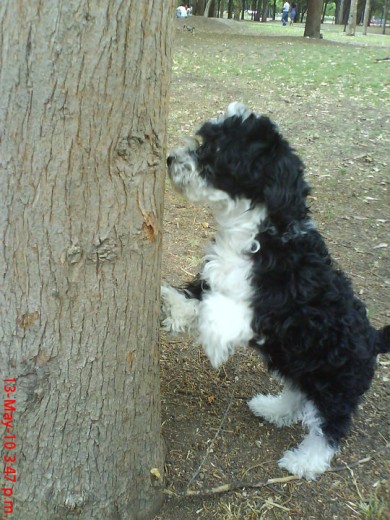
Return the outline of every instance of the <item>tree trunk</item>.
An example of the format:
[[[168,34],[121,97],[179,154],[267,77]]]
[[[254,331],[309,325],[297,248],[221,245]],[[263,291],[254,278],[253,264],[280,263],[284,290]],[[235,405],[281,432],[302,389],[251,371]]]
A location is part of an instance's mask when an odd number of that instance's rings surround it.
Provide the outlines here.
[[[321,19],[321,23],[324,23],[325,22],[326,12],[328,4],[328,0],[325,0],[323,4],[323,10]]]
[[[356,20],[357,12],[358,0],[351,0],[350,10],[349,12],[348,23],[346,33],[347,36],[353,36],[355,35],[356,27]]]
[[[242,6],[242,0],[235,0],[234,14],[234,18],[236,21],[240,21],[240,18]]]
[[[388,15],[389,0],[385,0],[383,10],[383,16],[382,33],[384,35],[386,31],[386,23]]]
[[[269,4],[268,0],[263,0],[262,5],[262,10],[261,21],[265,23],[266,21],[267,23],[267,18],[268,14]],[[260,1],[259,3],[259,8],[260,6]]]
[[[1,238],[0,343],[1,389],[5,379],[16,379],[16,410],[8,429],[17,436],[1,455],[16,457],[17,482],[7,481],[8,497],[13,503],[15,518],[44,520],[139,519],[152,518],[162,500],[163,451],[160,434],[158,329],[163,182],[173,3],[162,0],[151,2],[112,0],[92,2],[85,0],[38,2],[34,0],[3,0],[0,5],[0,24],[2,28],[2,58],[0,62],[0,129],[0,232]]]
[[[229,0],[228,3],[228,19],[232,19],[233,15],[233,0]]]
[[[213,1],[214,0],[207,0],[207,1],[203,15],[205,17],[209,17],[209,13],[211,5]]]
[[[206,0],[194,0],[193,5],[193,15],[204,15]]]
[[[344,14],[345,4],[345,0],[340,0],[338,4],[337,3],[335,18],[335,24],[339,24],[340,25],[344,23]]]
[[[367,29],[371,7],[371,2],[370,0],[366,0],[364,13],[363,26],[363,35],[367,35]]]
[[[219,18],[223,18],[224,8],[224,0],[219,0],[218,5],[218,16]]]
[[[322,0],[308,0],[307,16],[305,26],[304,36],[312,38],[320,38],[321,36],[320,30],[321,26],[322,4],[323,4]]]

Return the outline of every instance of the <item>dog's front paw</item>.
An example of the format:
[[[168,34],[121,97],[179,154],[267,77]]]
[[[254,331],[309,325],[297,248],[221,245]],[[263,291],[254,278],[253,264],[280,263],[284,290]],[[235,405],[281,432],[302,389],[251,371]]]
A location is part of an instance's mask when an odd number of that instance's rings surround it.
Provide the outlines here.
[[[253,336],[253,332],[251,326],[252,312],[248,305],[236,301],[220,293],[210,293],[205,296],[200,305],[199,318],[199,341],[202,345],[213,367],[217,368],[227,361],[230,356],[238,347],[245,346]]]
[[[169,286],[161,286],[161,325],[164,330],[173,333],[179,333],[194,328],[197,320],[199,303],[198,300],[187,298],[181,291]]]
[[[204,346],[204,350],[213,368],[217,369],[226,362],[229,358],[234,349],[229,347],[229,345],[218,344],[214,343],[209,343]]]

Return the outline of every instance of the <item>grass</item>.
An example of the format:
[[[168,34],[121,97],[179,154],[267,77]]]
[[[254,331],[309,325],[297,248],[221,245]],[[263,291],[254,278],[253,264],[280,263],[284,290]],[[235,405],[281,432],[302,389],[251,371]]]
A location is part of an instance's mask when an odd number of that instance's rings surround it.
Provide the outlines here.
[[[365,520],[378,520],[384,518],[385,506],[383,500],[384,499],[380,499],[373,494],[368,501],[360,503],[360,508],[364,514]]]
[[[287,96],[291,93],[295,95],[303,90],[309,91],[314,95],[325,89],[333,89],[335,103],[342,98],[352,98],[370,106],[377,107],[388,101],[390,92],[389,65],[387,61],[376,61],[390,56],[390,37],[380,35],[356,36],[354,42],[361,38],[371,42],[369,46],[351,45],[344,42],[352,40],[337,28],[328,30],[325,40],[315,41],[302,38],[302,27],[282,27],[274,23],[264,24],[248,22],[242,22],[248,25],[249,35],[232,37],[232,46],[224,44],[214,46],[208,54],[197,52],[197,45],[175,55],[174,70],[179,70],[181,74],[191,74],[210,81],[220,80],[257,82],[265,84],[267,89],[272,90],[285,86]],[[234,38],[249,38],[246,52],[234,53]],[[252,30],[260,36],[268,37],[258,41]],[[343,41],[344,43],[330,44],[328,40]],[[375,46],[378,42],[385,42],[382,47]],[[287,41],[279,36],[289,36]]]
[[[321,25],[321,32],[325,41],[336,42],[354,45],[366,46],[366,45],[390,48],[390,35],[382,35],[380,27],[368,27],[368,35],[363,35],[361,26],[357,27],[356,33],[354,37],[347,36],[344,30],[344,26],[336,25],[327,23]],[[275,22],[260,23],[252,22],[246,22],[252,31],[269,36],[276,36],[301,37],[304,35],[305,23],[298,23],[291,26],[283,27],[279,21]]]

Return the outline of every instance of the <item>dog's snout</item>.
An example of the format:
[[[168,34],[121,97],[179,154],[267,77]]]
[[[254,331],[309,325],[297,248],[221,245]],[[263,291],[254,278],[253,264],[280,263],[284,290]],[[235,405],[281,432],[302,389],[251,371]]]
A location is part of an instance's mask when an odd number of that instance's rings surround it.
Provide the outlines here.
[[[175,158],[175,156],[172,155],[168,156],[167,161],[168,168],[169,167],[172,165],[172,164]]]

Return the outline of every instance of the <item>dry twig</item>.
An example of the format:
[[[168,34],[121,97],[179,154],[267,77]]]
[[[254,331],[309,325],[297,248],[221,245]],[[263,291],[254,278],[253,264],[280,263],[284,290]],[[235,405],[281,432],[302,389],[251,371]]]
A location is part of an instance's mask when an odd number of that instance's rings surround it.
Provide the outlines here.
[[[172,497],[207,496],[221,494],[240,489],[253,489],[260,488],[276,484],[282,484],[303,479],[299,477],[291,475],[290,476],[275,478],[265,479],[254,482],[236,481],[211,488],[204,488],[197,490],[187,488],[187,489],[181,492],[177,492],[170,489],[164,489],[164,493]],[[367,457],[352,463],[330,468],[327,472],[339,472],[345,470],[352,470],[350,469],[370,461],[373,457]],[[190,480],[189,485],[196,478],[208,455],[209,449],[201,464]],[[227,409],[221,422],[221,427],[231,405],[231,401]],[[212,443],[215,441],[217,434],[213,439]],[[218,435],[220,428],[217,433]]]

